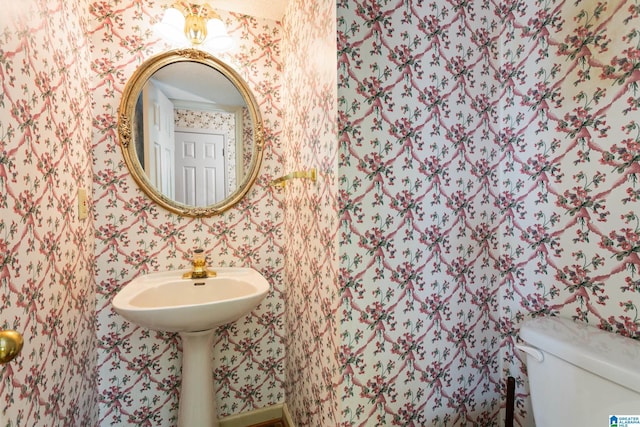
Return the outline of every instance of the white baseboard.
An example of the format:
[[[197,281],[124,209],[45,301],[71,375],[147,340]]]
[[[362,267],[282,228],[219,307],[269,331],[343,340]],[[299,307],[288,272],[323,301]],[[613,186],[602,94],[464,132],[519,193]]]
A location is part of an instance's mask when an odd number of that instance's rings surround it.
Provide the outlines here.
[[[289,411],[286,403],[284,403],[283,406],[283,415],[282,417],[285,422],[285,426],[288,427],[295,427],[293,420]]]
[[[283,419],[285,422],[287,427],[295,427],[292,420],[291,416],[285,403],[284,403],[239,414],[226,417],[219,420],[219,427],[245,427],[251,425],[276,419]]]

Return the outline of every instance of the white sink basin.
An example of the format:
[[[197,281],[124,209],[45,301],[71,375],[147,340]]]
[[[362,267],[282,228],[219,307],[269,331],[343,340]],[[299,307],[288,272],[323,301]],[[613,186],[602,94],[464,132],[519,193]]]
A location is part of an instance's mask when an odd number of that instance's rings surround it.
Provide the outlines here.
[[[233,322],[256,307],[266,295],[270,287],[268,281],[254,269],[225,267],[212,269],[217,273],[216,277],[200,279],[183,279],[181,274],[191,270],[179,270],[149,274],[135,278],[119,291],[112,301],[115,311],[128,320],[140,326],[159,331],[176,332],[192,332],[208,330],[223,324]]]

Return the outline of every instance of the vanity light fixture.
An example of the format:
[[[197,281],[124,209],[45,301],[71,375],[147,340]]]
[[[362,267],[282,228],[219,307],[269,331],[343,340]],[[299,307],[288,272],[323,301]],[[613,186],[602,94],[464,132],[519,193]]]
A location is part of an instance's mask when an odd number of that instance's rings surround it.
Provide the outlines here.
[[[229,35],[218,13],[205,1],[191,0],[193,1],[179,1],[172,4],[166,11],[161,21],[153,26],[156,34],[176,47],[197,47],[213,53],[221,53],[231,49],[234,45],[233,39]]]

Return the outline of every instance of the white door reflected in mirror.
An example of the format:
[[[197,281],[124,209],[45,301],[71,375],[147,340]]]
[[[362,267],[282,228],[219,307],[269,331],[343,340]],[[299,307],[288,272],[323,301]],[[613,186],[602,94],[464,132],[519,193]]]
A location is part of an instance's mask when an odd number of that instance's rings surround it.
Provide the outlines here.
[[[143,63],[126,84],[119,110],[118,130],[125,162],[133,177],[145,193],[159,205],[176,213],[195,217],[216,215],[228,209],[245,196],[259,173],[264,147],[264,130],[257,102],[245,83],[235,70],[207,53],[194,49],[180,49],[156,55]],[[195,141],[187,142],[187,138],[181,132],[209,135],[205,140],[208,146],[202,147]],[[216,160],[209,164],[205,158]]]
[[[151,182],[162,194],[171,199],[175,197],[175,169],[174,114],[173,104],[165,94],[154,85],[152,81],[148,81],[141,94],[142,98],[143,112],[142,118],[144,133],[144,153],[141,162],[145,171]]]
[[[226,198],[225,184],[227,180],[225,176],[225,159],[224,155],[225,137],[224,133],[207,133],[175,132],[175,139],[177,147],[176,164],[176,190],[175,199],[183,204],[200,206],[214,204]]]

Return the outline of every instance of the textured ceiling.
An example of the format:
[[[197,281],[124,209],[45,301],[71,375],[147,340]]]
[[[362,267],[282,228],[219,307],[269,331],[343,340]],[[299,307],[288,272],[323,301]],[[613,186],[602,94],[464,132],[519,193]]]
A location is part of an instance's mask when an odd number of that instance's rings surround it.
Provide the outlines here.
[[[279,20],[283,17],[288,0],[210,0],[209,3],[215,9],[220,9],[228,11],[241,13],[253,16],[272,19],[275,20]]]

